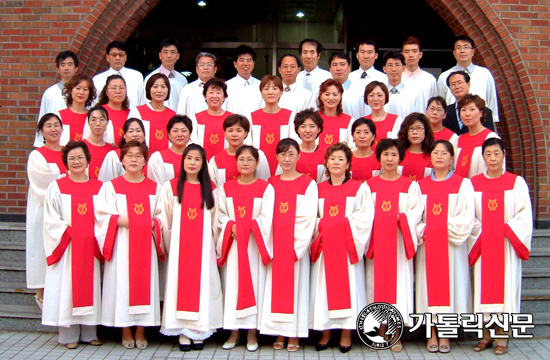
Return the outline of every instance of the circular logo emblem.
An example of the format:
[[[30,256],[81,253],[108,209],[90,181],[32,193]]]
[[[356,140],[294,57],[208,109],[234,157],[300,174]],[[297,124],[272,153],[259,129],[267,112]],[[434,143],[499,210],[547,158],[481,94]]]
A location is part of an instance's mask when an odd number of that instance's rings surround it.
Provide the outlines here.
[[[389,349],[399,341],[403,332],[403,318],[397,308],[387,303],[373,303],[368,305],[359,313],[356,326],[358,335],[363,343],[372,349],[381,350]]]

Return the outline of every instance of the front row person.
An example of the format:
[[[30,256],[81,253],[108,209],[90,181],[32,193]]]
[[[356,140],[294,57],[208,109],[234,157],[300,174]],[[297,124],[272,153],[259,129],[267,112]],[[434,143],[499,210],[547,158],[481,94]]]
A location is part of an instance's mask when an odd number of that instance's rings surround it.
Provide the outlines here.
[[[94,232],[94,221],[95,199],[102,185],[100,181],[87,177],[86,170],[91,158],[87,145],[81,141],[71,141],[62,149],[62,161],[69,170],[69,175],[52,182],[46,192],[44,203],[44,244],[46,253],[47,267],[45,277],[44,306],[42,314],[42,325],[59,326],[59,343],[64,344],[70,349],[77,348],[79,340],[96,346],[102,344],[98,340],[96,326],[100,323],[101,303],[100,261],[103,261]]]
[[[219,274],[216,264],[217,212],[216,202],[217,192],[208,174],[206,151],[199,145],[191,144],[184,150],[181,166],[181,176],[165,183],[162,188],[156,217],[161,223],[164,245],[169,256],[167,270],[161,333],[170,336],[179,336],[179,346],[181,351],[198,350],[203,349],[203,341],[214,333],[216,329],[222,327],[223,301]]]
[[[351,332],[356,329],[357,315],[367,304],[363,255],[370,236],[374,213],[370,189],[367,185],[351,179],[351,171],[352,151],[343,143],[336,143],[327,150],[325,160],[329,180],[319,184],[319,213],[313,241],[310,250],[312,260],[310,294],[310,329],[322,331],[322,336],[316,347],[318,351],[327,349],[332,329],[341,329],[339,347],[342,354],[351,350]]]
[[[101,325],[113,327],[122,327],[122,343],[125,348],[145,349],[148,345],[145,335],[144,326],[161,326],[160,314],[158,262],[157,257],[164,260],[164,253],[161,247],[160,223],[154,216],[160,190],[160,186],[143,175],[142,171],[147,162],[148,152],[146,145],[133,139],[121,148],[120,159],[125,170],[125,174],[103,184],[98,196],[95,214],[96,222],[96,237],[105,260],[101,320]],[[135,337],[132,331],[131,326],[136,326]]]

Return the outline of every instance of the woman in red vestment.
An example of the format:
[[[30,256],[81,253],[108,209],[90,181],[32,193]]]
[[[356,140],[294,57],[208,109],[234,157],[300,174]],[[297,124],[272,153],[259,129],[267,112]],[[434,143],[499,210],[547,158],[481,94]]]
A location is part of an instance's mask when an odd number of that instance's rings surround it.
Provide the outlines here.
[[[353,120],[351,116],[343,113],[342,99],[344,91],[342,85],[338,80],[328,79],[323,82],[320,86],[317,104],[320,114],[324,121],[324,129],[323,134],[319,139],[318,145],[323,151],[332,145],[341,142],[347,143],[351,126]]]
[[[434,141],[439,140],[444,140],[449,141],[453,146],[455,150],[457,145],[458,140],[458,136],[452,131],[444,127],[442,123],[446,116],[446,110],[447,104],[444,98],[440,96],[429,98],[428,103],[426,110],[426,115],[428,118],[434,137]]]
[[[411,113],[405,119],[400,129],[398,138],[404,145],[406,149],[405,157],[400,164],[399,169],[400,174],[413,180],[418,181],[431,174],[432,168],[429,152],[428,151],[430,146],[434,141],[431,127],[427,118],[423,113]]]
[[[109,76],[106,81],[106,83],[99,95],[99,99],[97,104],[103,106],[108,111],[110,123],[108,129],[106,142],[118,144],[123,134],[123,125],[128,117],[130,111],[129,106],[129,100],[127,94],[126,82],[122,76],[114,74]]]
[[[108,122],[108,113],[104,107],[97,105],[90,109],[88,116],[88,124],[91,130],[91,134],[88,138],[84,140],[92,157],[91,161],[89,162],[88,173],[91,179],[98,179],[99,173],[104,160],[107,154],[116,148],[111,144],[104,142],[104,135],[106,131]]]
[[[378,142],[383,139],[388,138],[397,138],[403,119],[395,114],[390,114],[385,111],[384,107],[389,101],[389,92],[386,85],[383,83],[375,80],[371,82],[365,87],[364,100],[365,104],[369,106],[372,110],[371,114],[365,117],[372,120],[375,124],[377,129],[377,139],[373,144],[373,150],[375,149]]]
[[[375,123],[370,119],[360,118],[355,120],[352,126],[351,131],[352,136],[356,149],[353,153],[353,165],[352,178],[361,182],[364,182],[375,176],[379,175],[381,166],[374,153],[372,145],[374,144],[377,133]]]

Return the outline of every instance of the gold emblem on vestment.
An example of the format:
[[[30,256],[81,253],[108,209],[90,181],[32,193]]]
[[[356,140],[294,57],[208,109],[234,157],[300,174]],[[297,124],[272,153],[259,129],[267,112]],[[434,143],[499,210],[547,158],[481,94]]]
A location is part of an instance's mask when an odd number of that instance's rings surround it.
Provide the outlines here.
[[[138,215],[142,215],[144,211],[144,208],[143,203],[139,203],[141,204],[135,204],[134,208],[134,212]]]
[[[339,212],[338,205],[334,206],[330,206],[329,215],[333,217],[337,216]]]
[[[78,204],[78,206],[77,210],[80,215],[85,215],[87,211],[87,207],[86,203],[82,204]]]
[[[390,211],[391,209],[391,201],[383,201],[383,203],[381,207],[384,212]]]

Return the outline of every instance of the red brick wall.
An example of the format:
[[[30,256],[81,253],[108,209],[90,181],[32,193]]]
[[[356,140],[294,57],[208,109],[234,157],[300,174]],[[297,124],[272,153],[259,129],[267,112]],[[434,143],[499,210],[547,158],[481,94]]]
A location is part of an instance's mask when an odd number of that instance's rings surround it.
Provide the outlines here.
[[[25,167],[27,155],[31,150],[40,99],[43,91],[57,80],[53,60],[59,51],[69,49],[78,53],[81,69],[91,76],[106,66],[103,54],[106,44],[115,39],[126,39],[145,16],[161,0],[136,0],[130,1],[110,0],[4,0],[0,6],[0,214],[24,213],[27,187]],[[539,220],[550,220],[550,186],[546,144],[550,130],[550,55],[548,51],[550,43],[550,5],[539,5],[545,1],[525,0],[442,0],[425,0],[446,22],[455,34],[467,34],[474,38],[477,46],[476,62],[489,67],[497,83],[501,113],[500,131],[510,148],[509,163],[511,170],[526,177],[531,188]]]

